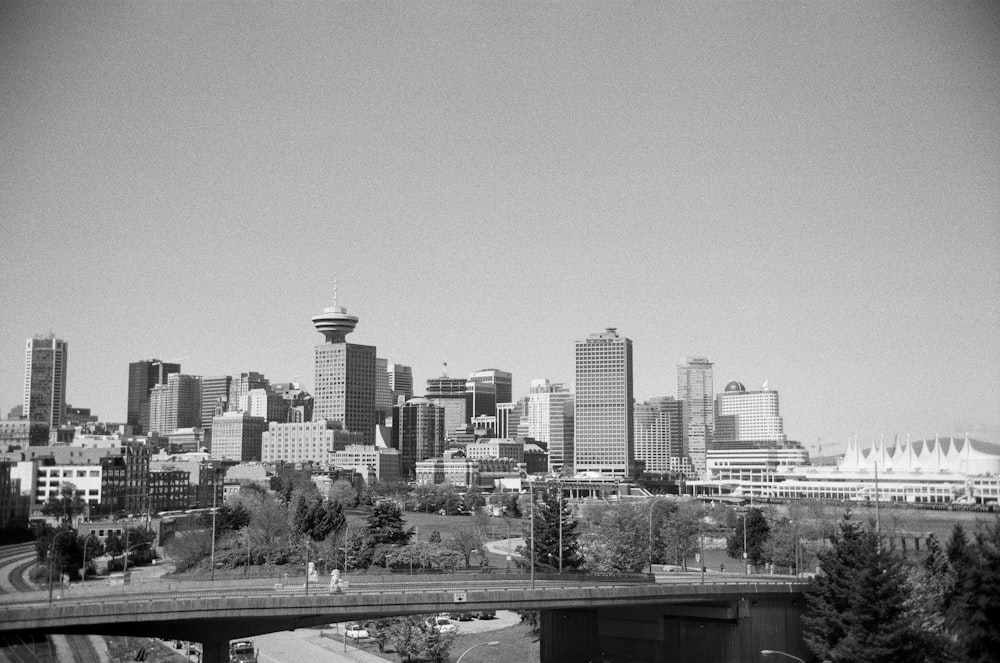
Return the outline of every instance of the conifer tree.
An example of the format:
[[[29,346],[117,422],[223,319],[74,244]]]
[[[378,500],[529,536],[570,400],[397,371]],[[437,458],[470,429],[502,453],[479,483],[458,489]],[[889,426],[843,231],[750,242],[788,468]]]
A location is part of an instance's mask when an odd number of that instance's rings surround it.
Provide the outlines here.
[[[530,524],[524,531],[526,546],[517,548],[522,557],[517,563],[524,568],[530,567],[531,546],[534,547],[535,569],[559,570],[561,557],[563,570],[578,569],[582,561],[578,550],[579,542],[578,521],[572,516],[567,502],[562,493],[561,487],[556,483],[547,483],[533,491],[535,500],[534,509],[534,541]],[[560,550],[560,528],[562,546]]]
[[[900,556],[882,545],[881,536],[870,527],[866,528],[851,520],[848,512],[831,539],[832,548],[820,554],[821,573],[808,597],[809,612],[804,619],[806,644],[820,660],[827,660],[833,663],[890,663],[925,660],[911,617],[906,607],[908,595],[904,562]]]

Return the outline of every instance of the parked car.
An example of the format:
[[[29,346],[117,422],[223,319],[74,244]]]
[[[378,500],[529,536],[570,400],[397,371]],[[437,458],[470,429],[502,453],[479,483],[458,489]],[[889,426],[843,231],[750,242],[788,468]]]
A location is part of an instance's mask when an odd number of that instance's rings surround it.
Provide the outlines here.
[[[487,609],[485,610],[481,610],[475,613],[476,618],[481,620],[486,619],[492,619],[496,617],[496,611],[491,609]]]
[[[369,632],[359,624],[353,623],[347,625],[345,632],[346,637],[356,639],[369,638]]]
[[[473,613],[469,612],[460,612],[456,613],[452,613],[451,618],[456,620],[460,622],[463,621],[471,621],[473,618]]]
[[[457,626],[448,616],[442,615],[438,615],[428,619],[427,623],[434,632],[444,634],[457,632]]]

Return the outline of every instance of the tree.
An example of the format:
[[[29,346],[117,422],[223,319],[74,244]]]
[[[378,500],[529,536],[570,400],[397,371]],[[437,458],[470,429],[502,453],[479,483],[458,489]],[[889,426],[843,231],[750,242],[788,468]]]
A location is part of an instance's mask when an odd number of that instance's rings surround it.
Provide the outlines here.
[[[618,503],[603,512],[600,522],[581,537],[581,551],[587,569],[608,573],[638,573],[647,565],[649,552],[648,509],[634,503]]]
[[[399,506],[393,502],[385,500],[378,503],[370,509],[367,521],[368,529],[375,543],[386,544],[406,544],[413,535],[413,529],[403,530],[404,522]]]
[[[737,519],[734,533],[727,540],[727,554],[733,558],[742,558],[744,552],[748,553],[747,558],[750,564],[759,565],[765,561],[765,551],[764,546],[770,536],[770,528],[764,515],[760,509],[752,508],[746,512],[745,516]],[[744,550],[744,539],[746,543],[746,550]],[[746,535],[744,538],[744,526],[746,530]]]
[[[376,634],[375,639],[380,642],[380,650],[391,648],[406,661],[412,661],[415,656],[422,660],[442,663],[447,660],[449,652],[454,643],[455,633],[439,633],[429,622],[431,615],[413,615],[377,622],[375,626]]]
[[[832,547],[820,555],[821,572],[807,596],[809,611],[804,618],[806,644],[818,659],[838,663],[892,663],[896,661],[923,661],[921,644],[906,606],[907,597],[906,572],[902,558],[882,544],[881,536],[870,526],[866,529],[851,519],[848,511],[832,539]]]
[[[356,507],[359,503],[359,497],[358,492],[351,483],[351,482],[345,479],[337,479],[331,486],[328,493],[329,500],[350,508]]]
[[[686,570],[687,566],[687,559],[694,556],[699,550],[700,518],[700,512],[687,508],[676,507],[668,512],[655,531],[659,533],[658,539],[662,541],[664,559],[672,560],[675,565],[679,565]]]
[[[59,494],[50,498],[43,504],[42,511],[44,515],[59,517],[61,528],[66,528],[71,525],[75,516],[84,512],[86,506],[80,493],[72,482],[63,482],[60,486]]]
[[[483,549],[483,539],[481,534],[478,530],[471,528],[462,528],[454,533],[449,542],[448,547],[460,553],[464,559],[466,568],[471,568],[471,556],[474,551]]]
[[[579,553],[579,542],[578,521],[573,516],[559,484],[547,481],[540,489],[536,488],[528,493],[535,496],[533,528],[530,524],[524,530],[525,545],[517,548],[521,556],[516,563],[522,568],[531,568],[531,550],[534,549],[535,568],[554,571],[559,569],[570,570],[579,568],[583,562]]]
[[[989,526],[979,524],[971,543],[959,526],[955,528],[947,546],[947,558],[953,570],[954,585],[945,594],[944,601],[946,626],[955,640],[958,659],[963,661],[982,662],[998,660],[1000,649],[1000,519]]]

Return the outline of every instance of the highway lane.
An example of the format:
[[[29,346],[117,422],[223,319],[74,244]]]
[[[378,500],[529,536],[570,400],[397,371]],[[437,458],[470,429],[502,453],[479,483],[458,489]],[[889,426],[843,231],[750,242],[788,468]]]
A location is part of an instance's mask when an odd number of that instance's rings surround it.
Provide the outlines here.
[[[107,648],[99,636],[64,635],[48,635],[48,643],[39,643],[36,647],[29,645],[18,645],[0,648],[0,663],[27,658],[32,661],[57,661],[69,663],[89,663],[109,660],[106,656],[101,656],[98,651],[102,649],[106,655]],[[36,590],[26,579],[27,571],[37,563],[37,553],[33,542],[19,544],[0,546],[0,594],[4,595],[4,603],[16,600],[15,596]]]

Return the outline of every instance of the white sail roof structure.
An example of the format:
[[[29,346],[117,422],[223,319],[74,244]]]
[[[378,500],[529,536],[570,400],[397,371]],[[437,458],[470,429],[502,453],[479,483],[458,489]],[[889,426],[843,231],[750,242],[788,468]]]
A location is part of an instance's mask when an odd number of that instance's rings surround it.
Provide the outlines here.
[[[1000,474],[1000,445],[970,438],[966,435],[963,439],[953,437],[901,442],[896,438],[889,447],[883,437],[873,441],[870,447],[861,450],[856,437],[849,441],[846,453],[839,465],[840,471],[874,472],[877,464],[878,472],[921,473],[955,473],[969,475]]]

